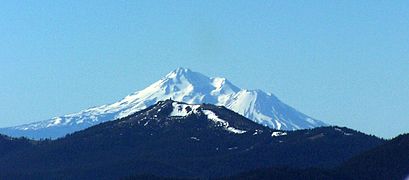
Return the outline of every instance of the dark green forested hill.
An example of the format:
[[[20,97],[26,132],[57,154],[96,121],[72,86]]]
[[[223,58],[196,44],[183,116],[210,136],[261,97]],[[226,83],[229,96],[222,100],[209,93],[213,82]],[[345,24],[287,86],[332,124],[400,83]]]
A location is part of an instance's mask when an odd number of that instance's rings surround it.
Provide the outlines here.
[[[155,177],[202,178],[224,177],[239,173],[262,168],[284,166],[295,168],[321,168],[336,167],[350,158],[369,149],[383,144],[384,140],[346,128],[336,127],[324,127],[307,130],[291,131],[280,131],[269,129],[223,107],[208,104],[198,105],[190,105],[167,100],[159,103],[144,110],[125,118],[100,124],[57,140],[39,141],[28,142],[27,140],[3,139],[0,144],[3,154],[0,158],[0,179],[116,179],[124,177],[138,177],[145,174],[151,174]],[[183,116],[174,116],[175,108],[188,113]]]
[[[345,180],[392,180],[390,179],[399,180],[407,180],[409,177],[409,134],[403,134],[381,145],[357,155],[338,167],[326,169],[322,168],[284,168],[276,167],[259,169],[224,178],[222,179],[252,179],[256,180],[265,179],[300,179]]]
[[[338,174],[349,174],[356,179],[400,179],[409,178],[409,134],[404,134],[395,138],[380,146],[370,150],[355,157],[351,159],[340,167]]]

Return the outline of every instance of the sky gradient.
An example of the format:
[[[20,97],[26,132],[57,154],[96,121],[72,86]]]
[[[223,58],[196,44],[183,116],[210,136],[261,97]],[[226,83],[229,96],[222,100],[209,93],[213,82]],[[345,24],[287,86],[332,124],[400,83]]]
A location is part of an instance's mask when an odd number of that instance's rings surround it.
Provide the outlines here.
[[[133,92],[144,88],[178,67],[185,67],[209,76],[224,76],[237,86],[248,89],[260,89],[274,94],[286,103],[306,114],[328,123],[348,127],[379,136],[389,138],[409,131],[409,20],[409,1],[403,1],[354,1],[333,3],[326,1],[223,1],[115,1],[99,1],[3,1],[0,12],[0,127],[4,127],[48,119],[55,116],[77,112],[83,109],[116,101]]]

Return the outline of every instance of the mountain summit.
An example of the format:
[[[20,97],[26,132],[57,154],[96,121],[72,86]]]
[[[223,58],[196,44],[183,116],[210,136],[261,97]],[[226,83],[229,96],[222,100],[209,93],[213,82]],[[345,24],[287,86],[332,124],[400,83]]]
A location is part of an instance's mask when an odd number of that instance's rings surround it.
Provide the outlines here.
[[[304,114],[285,104],[272,94],[266,93],[260,90],[249,90],[241,89],[234,85],[225,78],[215,77],[211,78],[199,73],[186,68],[177,68],[158,81],[144,89],[131,94],[119,101],[114,103],[88,109],[72,114],[56,117],[48,120],[7,128],[1,128],[0,132],[12,136],[24,136],[35,139],[44,138],[56,138],[103,122],[125,117],[144,109],[162,100],[170,99],[191,104],[195,104],[208,103],[226,107],[258,123],[271,128],[283,130],[293,130],[311,128],[327,125],[325,123],[314,119]]]

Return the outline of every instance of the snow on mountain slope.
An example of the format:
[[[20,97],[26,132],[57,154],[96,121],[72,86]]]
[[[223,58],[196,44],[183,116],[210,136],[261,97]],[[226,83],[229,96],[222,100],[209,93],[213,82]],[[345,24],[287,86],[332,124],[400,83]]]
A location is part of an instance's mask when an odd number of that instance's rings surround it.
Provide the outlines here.
[[[274,95],[268,94],[260,90],[255,90],[251,91],[247,90],[241,90],[233,96],[233,98],[225,104],[223,105],[248,118],[260,124],[266,125],[272,128],[277,129],[291,130],[311,128],[317,127],[325,125],[323,122],[313,119],[299,112],[293,108],[285,104],[278,99]]]
[[[54,138],[63,136],[68,133],[78,131],[99,123],[128,116],[136,112],[146,108],[162,100],[170,99],[191,104],[196,104],[207,103],[224,106],[258,123],[272,128],[286,130],[292,130],[310,128],[326,125],[326,124],[301,113],[277,99],[274,95],[266,93],[260,90],[248,90],[240,89],[224,78],[217,77],[211,78],[185,68],[178,68],[145,89],[136,92],[115,103],[87,109],[76,113],[53,118],[49,120],[43,121],[7,128],[1,128],[0,132],[12,136],[25,136],[36,139],[41,138]]]
[[[238,129],[230,125],[228,121],[223,119],[222,119],[216,115],[216,113],[211,110],[208,110],[202,109],[200,105],[194,104],[190,104],[182,103],[174,101],[172,104],[173,109],[170,115],[172,117],[185,117],[194,114],[200,114],[202,113],[207,116],[207,118],[213,122],[216,126],[221,127],[227,131],[237,134],[242,134],[246,132],[245,130]]]

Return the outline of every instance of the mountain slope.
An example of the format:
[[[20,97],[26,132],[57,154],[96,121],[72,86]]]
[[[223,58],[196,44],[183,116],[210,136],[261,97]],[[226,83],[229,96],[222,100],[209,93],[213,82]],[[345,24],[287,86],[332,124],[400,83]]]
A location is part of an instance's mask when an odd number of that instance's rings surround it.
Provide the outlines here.
[[[351,158],[341,165],[335,168],[328,169],[308,168],[304,169],[296,168],[289,168],[275,167],[258,169],[224,178],[222,179],[258,179],[256,180],[265,179],[303,179],[348,180],[361,180],[365,179],[376,180],[388,180],[392,179],[401,180],[405,180],[409,179],[409,158],[408,154],[409,150],[409,134],[404,134],[390,140],[381,145],[359,154]]]
[[[389,179],[409,179],[409,134],[405,134],[397,137],[380,146],[370,150],[370,151],[361,154],[353,158],[344,164],[339,170],[338,174],[348,174],[354,179]]]
[[[324,167],[333,167],[343,162],[350,157],[383,143],[383,140],[345,128],[335,127],[325,127],[308,130],[288,131],[273,130],[258,124],[224,107],[207,104],[189,104],[168,100],[159,102],[155,105],[126,117],[113,121],[106,122],[69,135],[63,138],[51,141],[38,141],[34,147],[23,152],[11,152],[0,158],[0,178],[5,179],[27,178],[36,179],[95,179],[115,179],[143,174],[152,174],[156,176],[173,177],[205,178],[226,176],[254,169],[275,166],[287,166],[300,168],[313,166]]]
[[[290,130],[312,128],[325,125],[326,124],[299,112],[293,108],[281,102],[278,98],[271,94],[266,93],[260,90],[248,90],[240,89],[224,78],[210,78],[188,69],[178,68],[145,89],[134,93],[115,103],[92,108],[73,114],[53,118],[49,120],[8,128],[1,128],[0,132],[12,136],[25,136],[36,139],[43,138],[52,138],[61,137],[68,133],[71,133],[91,126],[103,122],[125,117],[150,106],[161,100],[171,99],[182,102],[199,104],[202,103],[208,103],[224,106],[258,123],[275,129]]]
[[[3,135],[0,134],[0,158],[7,155],[12,152],[14,153],[17,152],[32,148],[34,146],[33,141],[23,138],[14,138]]]

